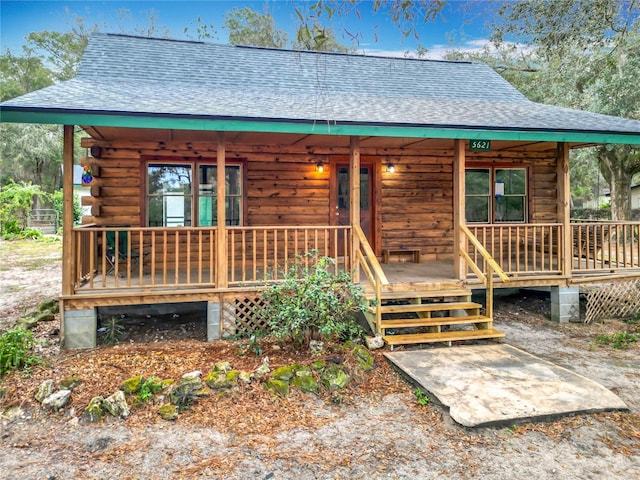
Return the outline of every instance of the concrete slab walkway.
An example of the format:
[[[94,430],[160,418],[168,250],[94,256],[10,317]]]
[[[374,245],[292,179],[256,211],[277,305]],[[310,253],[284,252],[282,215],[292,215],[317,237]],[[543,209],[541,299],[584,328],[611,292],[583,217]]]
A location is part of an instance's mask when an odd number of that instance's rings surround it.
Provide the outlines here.
[[[498,344],[446,347],[384,353],[389,360],[448,408],[452,419],[463,426],[472,427],[508,425],[557,417],[564,415],[628,409],[622,400],[598,383],[509,345]]]

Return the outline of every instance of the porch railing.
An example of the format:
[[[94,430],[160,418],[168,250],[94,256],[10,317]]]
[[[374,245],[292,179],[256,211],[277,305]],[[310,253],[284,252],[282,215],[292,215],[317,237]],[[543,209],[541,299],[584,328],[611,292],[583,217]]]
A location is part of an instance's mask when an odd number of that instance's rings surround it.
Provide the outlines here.
[[[460,253],[467,264],[474,272],[482,282],[486,288],[485,315],[492,320],[493,316],[493,295],[494,273],[504,282],[508,282],[509,278],[500,266],[467,226],[461,224],[460,229],[469,244],[473,247],[473,251],[477,253],[473,259],[468,253],[469,247],[460,249]]]
[[[357,264],[364,272],[368,280],[370,285],[374,289],[376,303],[375,306],[375,326],[376,333],[380,333],[380,329],[382,317],[381,301],[382,293],[382,286],[390,284],[383,271],[381,266],[366,237],[360,226],[356,225],[354,228],[354,234],[358,237],[359,243],[359,248],[356,252],[357,258]]]
[[[216,227],[176,227],[172,228],[146,227],[100,227],[89,225],[73,229],[75,248],[73,266],[74,291],[83,291],[115,289],[148,289],[209,287],[216,288],[216,276],[218,265],[216,257]],[[227,229],[227,279],[230,286],[263,284],[280,279],[290,260],[313,250],[321,256],[328,256],[335,260],[335,268],[350,271],[354,267],[350,258],[351,238],[350,227],[321,226],[283,227],[264,226],[260,227],[232,227]]]
[[[298,256],[306,263],[312,260],[304,254],[314,251],[320,256],[333,258],[335,271],[350,271],[352,267],[349,254],[351,242],[350,226],[305,226],[295,227],[260,226],[256,227],[231,227],[227,229],[229,260],[229,285],[240,285],[261,284],[272,281],[278,281],[287,270],[290,262]]]
[[[543,224],[504,224],[482,225],[464,225],[482,246],[508,276],[515,277],[527,275],[557,275],[562,273],[562,253],[560,248],[562,235],[562,224],[554,223]],[[472,242],[467,253],[474,264],[478,265],[482,260],[482,253]]]
[[[628,222],[616,221],[604,222],[600,221],[592,222],[582,221],[571,223],[574,267],[572,272],[581,274],[633,270],[640,269],[640,222]]]

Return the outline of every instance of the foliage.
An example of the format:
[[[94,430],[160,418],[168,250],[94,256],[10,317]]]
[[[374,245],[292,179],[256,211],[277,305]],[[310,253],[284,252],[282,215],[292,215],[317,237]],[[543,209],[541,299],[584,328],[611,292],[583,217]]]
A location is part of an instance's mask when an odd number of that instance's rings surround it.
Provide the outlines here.
[[[493,40],[497,46],[519,41],[527,47],[526,61],[528,73],[522,77],[536,93],[534,100],[611,115],[640,119],[640,89],[636,88],[640,81],[640,2],[613,2],[609,0],[558,0],[551,2],[534,0],[526,2],[502,2],[498,9],[499,20],[493,27]],[[593,154],[598,160],[600,170],[611,190],[613,220],[629,219],[631,210],[629,190],[632,177],[640,171],[640,150],[629,145],[605,145],[594,150]]]
[[[113,316],[108,318],[102,323],[103,332],[103,343],[106,345],[114,345],[119,343],[125,331],[125,329],[118,317]]]
[[[361,5],[372,9],[374,13],[386,13],[391,22],[399,28],[403,36],[418,38],[418,31],[421,24],[433,21],[439,16],[446,2],[445,0],[375,0],[371,2],[366,2],[362,0],[317,0],[308,4],[306,9],[296,8],[295,11],[299,19],[299,25],[297,33],[298,40],[311,38],[316,26],[325,18],[329,21],[335,17],[346,17],[353,14],[359,18]],[[362,32],[350,32],[345,29],[344,33],[354,42],[358,43],[362,36]]]
[[[4,101],[53,84],[53,73],[43,64],[43,60],[35,55],[33,50],[27,47],[23,47],[23,56],[16,56],[10,50],[6,50],[0,57],[0,101]]]
[[[63,218],[63,191],[58,189],[52,196],[53,205],[58,215],[61,222]],[[82,210],[80,196],[74,193],[73,208],[73,223],[76,225],[80,223],[82,215]]]
[[[153,398],[154,394],[160,392],[164,387],[164,382],[160,379],[152,376],[146,379],[142,384],[140,388],[139,395],[140,400],[145,402]]]
[[[33,353],[35,342],[32,331],[17,329],[12,329],[0,335],[0,375],[6,374],[14,370],[35,365],[41,363],[41,359]]]
[[[416,388],[413,392],[417,402],[420,406],[426,406],[430,404],[432,400],[431,399],[421,388]]]
[[[605,334],[601,334],[596,337],[596,343],[604,345],[611,345],[615,349],[628,349],[631,343],[634,343],[638,341],[637,335],[624,332],[618,332],[609,335]]]
[[[225,14],[224,21],[224,27],[229,33],[229,43],[233,45],[247,45],[277,48],[282,48],[286,46],[288,41],[287,34],[283,31],[278,29],[272,16],[266,11],[262,14],[255,11],[250,8],[246,7],[244,8],[235,8]]]
[[[50,197],[37,185],[28,184],[23,182],[17,183],[10,181],[8,185],[0,188],[0,233],[4,234],[15,234],[20,236],[22,231],[27,228],[28,216],[33,204],[34,200],[48,201]]]
[[[72,16],[71,21],[72,26],[70,31],[62,33],[62,32],[49,31],[33,32],[27,36],[27,42],[34,51],[44,52],[42,58],[52,66],[52,70],[57,80],[61,81],[68,80],[74,77],[80,64],[80,60],[88,43],[90,34],[98,30],[97,25],[87,27],[82,17],[76,16]]]
[[[312,27],[303,30],[299,30],[297,37],[297,41],[293,44],[293,48],[298,50],[321,51],[327,52],[346,53],[353,51],[353,48],[349,48],[340,43],[334,32],[331,28],[322,26],[318,23],[314,23]]]
[[[0,186],[12,180],[34,183],[41,186],[43,190],[50,193],[58,189],[61,169],[62,155],[62,127],[57,125],[16,124],[4,123],[0,125],[0,130],[3,140],[0,144]]]
[[[354,313],[365,309],[362,287],[351,282],[348,272],[335,273],[335,260],[327,257],[319,257],[317,250],[303,255],[299,255],[288,265],[282,282],[270,286],[262,293],[266,305],[255,312],[267,325],[267,333],[281,340],[292,341],[300,345],[306,344],[313,338],[332,340],[354,332],[355,318]]]

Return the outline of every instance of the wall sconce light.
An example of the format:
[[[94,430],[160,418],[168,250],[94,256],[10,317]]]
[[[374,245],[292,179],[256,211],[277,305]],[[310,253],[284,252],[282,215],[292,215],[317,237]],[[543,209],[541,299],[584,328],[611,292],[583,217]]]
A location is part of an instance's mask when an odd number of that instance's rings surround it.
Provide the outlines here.
[[[320,161],[316,163],[316,170],[319,174],[320,173],[324,172],[324,166],[323,162]]]
[[[390,173],[395,173],[395,165],[392,163],[388,163],[387,166],[387,171]]]

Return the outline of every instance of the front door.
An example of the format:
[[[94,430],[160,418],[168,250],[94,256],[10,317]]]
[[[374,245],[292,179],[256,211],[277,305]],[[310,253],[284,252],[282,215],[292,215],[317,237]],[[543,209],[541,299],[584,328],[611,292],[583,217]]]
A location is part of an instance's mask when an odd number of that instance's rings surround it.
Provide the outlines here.
[[[374,165],[362,163],[360,170],[360,225],[373,250],[375,251],[375,221],[374,208],[375,204],[374,197]],[[337,163],[332,171],[334,178],[332,182],[331,205],[333,210],[332,219],[332,225],[346,226],[350,225],[349,192],[349,165]],[[342,237],[340,236],[338,248],[343,251]]]

